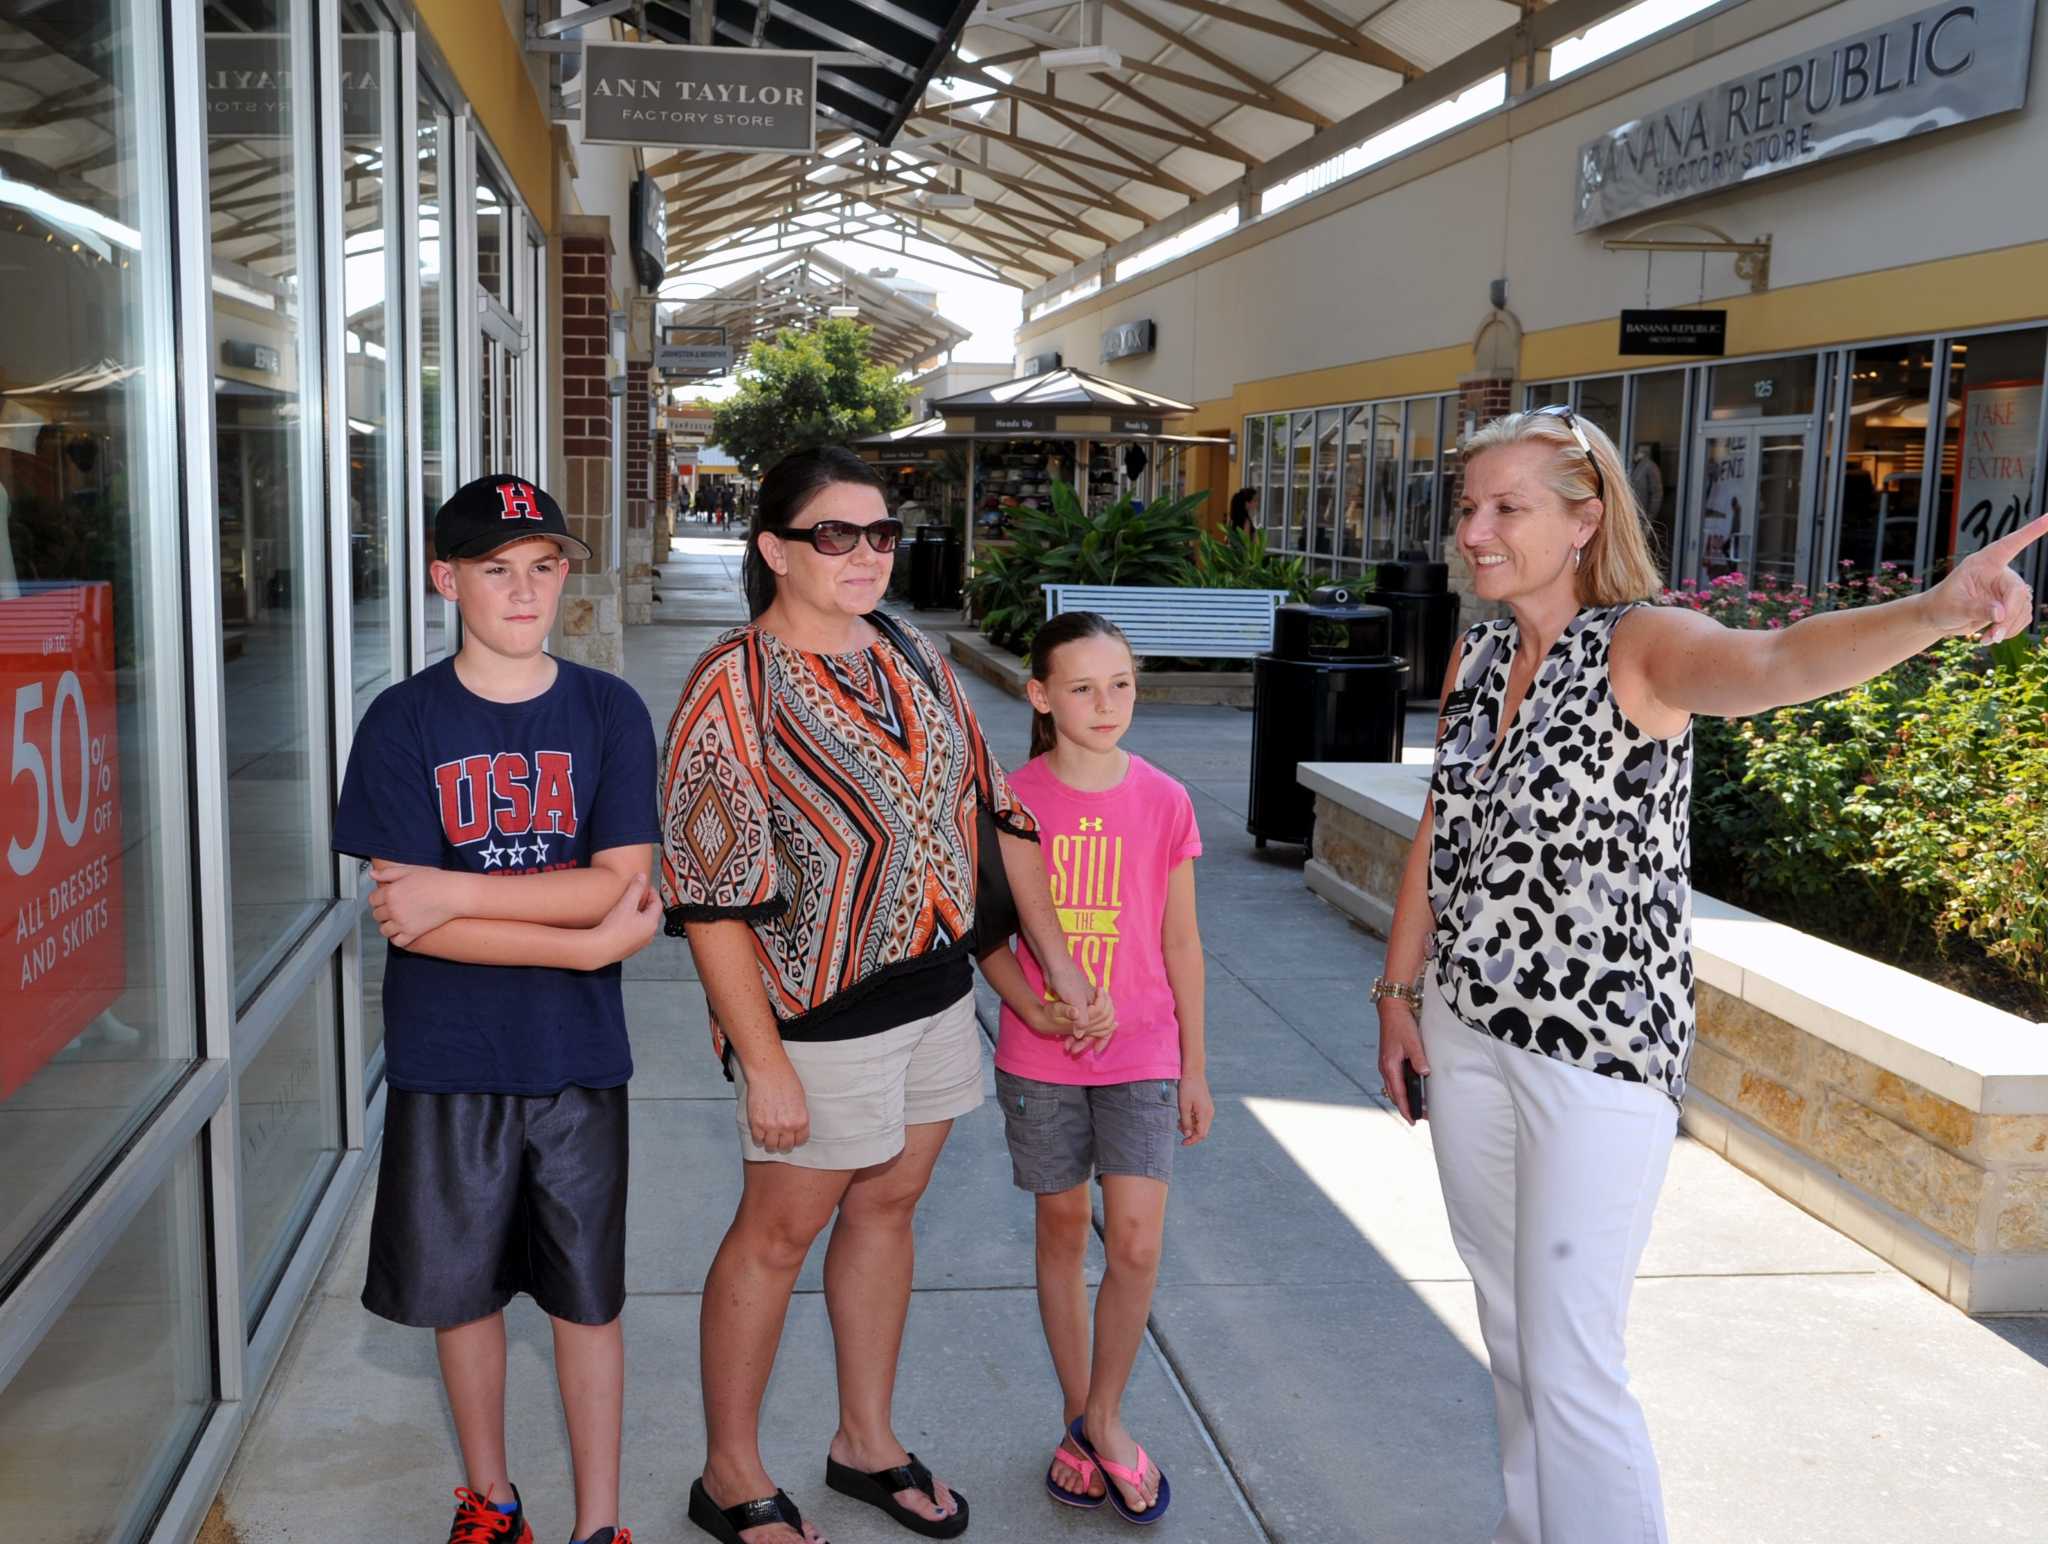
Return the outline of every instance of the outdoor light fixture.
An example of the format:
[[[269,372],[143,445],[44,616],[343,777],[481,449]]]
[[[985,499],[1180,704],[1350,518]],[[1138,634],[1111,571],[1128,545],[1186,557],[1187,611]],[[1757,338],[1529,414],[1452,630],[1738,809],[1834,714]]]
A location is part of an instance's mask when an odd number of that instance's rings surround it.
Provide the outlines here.
[[[856,305],[836,305],[828,308],[827,316],[837,319],[848,319],[858,317],[860,313],[860,307]]]
[[[1080,47],[1048,51],[1039,56],[1039,62],[1048,72],[1117,70],[1123,67],[1121,52],[1107,45],[1094,44]]]

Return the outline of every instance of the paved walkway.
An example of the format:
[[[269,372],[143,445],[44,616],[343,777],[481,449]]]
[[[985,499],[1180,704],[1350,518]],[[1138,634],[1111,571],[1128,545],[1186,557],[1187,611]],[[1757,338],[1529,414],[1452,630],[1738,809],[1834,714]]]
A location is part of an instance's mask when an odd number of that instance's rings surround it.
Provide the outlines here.
[[[1142,706],[1129,745],[1191,786],[1208,847],[1199,868],[1218,1129],[1178,1165],[1151,1350],[1140,1360],[1128,1408],[1132,1426],[1173,1477],[1177,1504],[1157,1536],[1187,1544],[1479,1544],[1499,1506],[1490,1400],[1469,1285],[1445,1226],[1425,1131],[1406,1130],[1376,1096],[1374,1021],[1363,989],[1381,965],[1381,945],[1306,892],[1296,850],[1256,851],[1242,828],[1250,715],[1224,708]],[[1658,1444],[1675,1544],[1974,1544],[2048,1540],[2048,1319],[1967,1319],[1697,1145],[1680,1143],[1635,1297],[1631,1360]],[[1030,1203],[1010,1187],[998,1115],[987,1106],[956,1129],[919,1222],[919,1262],[898,1410],[900,1436],[972,1496],[981,1544],[1118,1536],[1115,1518],[1054,1508],[1039,1490],[1060,1414],[1031,1291]],[[626,967],[639,1074],[632,1086],[634,1176],[629,1220],[626,1517],[644,1544],[697,1537],[682,1512],[703,1448],[697,1377],[698,1290],[739,1188],[729,1092],[707,1050],[702,999],[684,946],[664,938]],[[359,1308],[368,1205],[362,1206],[301,1325],[227,1486],[227,1515],[246,1544],[439,1537],[458,1465],[428,1335],[383,1324]],[[831,1357],[816,1264],[805,1273],[766,1410],[771,1469],[837,1544],[909,1537],[822,1487],[822,1452],[833,1425]],[[628,636],[629,673],[662,726],[686,669],[715,632],[738,617],[738,543],[685,536],[664,571],[659,621]],[[523,1301],[513,1312],[511,1452],[543,1544],[564,1538],[570,1517],[564,1444],[540,1315]],[[1021,758],[1028,729],[1023,706],[974,681],[969,687],[999,756]]]

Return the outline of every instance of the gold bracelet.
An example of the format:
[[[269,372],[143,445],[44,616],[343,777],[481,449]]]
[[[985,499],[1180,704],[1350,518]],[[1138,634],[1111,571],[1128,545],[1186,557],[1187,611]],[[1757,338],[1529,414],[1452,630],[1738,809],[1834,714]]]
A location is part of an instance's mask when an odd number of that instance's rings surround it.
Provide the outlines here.
[[[1420,986],[1396,981],[1382,975],[1374,980],[1371,989],[1371,1000],[1376,1005],[1385,998],[1392,997],[1407,1003],[1413,1010],[1419,1012],[1423,1005]]]

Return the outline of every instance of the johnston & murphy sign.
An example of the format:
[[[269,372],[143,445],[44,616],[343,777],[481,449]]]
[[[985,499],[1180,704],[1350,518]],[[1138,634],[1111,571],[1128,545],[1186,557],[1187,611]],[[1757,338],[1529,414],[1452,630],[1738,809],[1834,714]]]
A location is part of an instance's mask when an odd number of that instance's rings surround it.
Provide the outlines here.
[[[1644,211],[1727,189],[1749,181],[2017,109],[2025,104],[2036,0],[1953,0],[1780,61],[1618,127],[1580,147],[1576,171],[1574,229],[1589,230]]]
[[[585,142],[808,154],[815,152],[816,55],[805,52],[733,47],[699,47],[645,43],[587,43],[584,50],[585,78],[583,117]]]

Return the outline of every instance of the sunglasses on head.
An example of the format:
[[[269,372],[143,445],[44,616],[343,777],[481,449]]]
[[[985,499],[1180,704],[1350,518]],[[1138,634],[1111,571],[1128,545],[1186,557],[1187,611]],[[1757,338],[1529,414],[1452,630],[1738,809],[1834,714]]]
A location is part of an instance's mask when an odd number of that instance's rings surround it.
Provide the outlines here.
[[[805,542],[821,555],[838,556],[847,555],[855,550],[863,536],[876,553],[887,554],[894,551],[904,532],[903,522],[894,518],[886,518],[863,525],[839,520],[822,520],[809,527],[789,527],[773,533],[785,540]]]
[[[1564,404],[1551,404],[1531,411],[1530,416],[1547,416],[1560,419],[1572,435],[1578,447],[1585,456],[1594,475],[1600,501],[1605,504],[1605,490],[1604,477],[1587,436],[1581,427],[1578,419],[1570,407]]]

